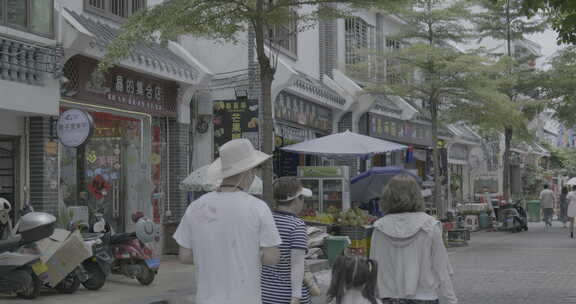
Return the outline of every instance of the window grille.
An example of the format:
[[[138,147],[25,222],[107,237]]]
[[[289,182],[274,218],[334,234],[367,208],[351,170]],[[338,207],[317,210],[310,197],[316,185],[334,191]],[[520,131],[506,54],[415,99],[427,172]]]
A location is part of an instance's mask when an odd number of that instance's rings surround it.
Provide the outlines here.
[[[297,56],[297,40],[298,36],[297,17],[296,12],[292,12],[288,23],[275,25],[269,32],[269,40],[274,46],[278,47],[292,55]]]
[[[145,0],[85,0],[85,9],[90,12],[106,17],[119,21],[129,17],[134,14],[140,10],[145,9],[147,4]]]
[[[370,50],[376,50],[376,31],[374,26],[369,24],[359,17],[353,17],[345,19],[345,42],[346,46],[345,53],[345,62],[349,65],[354,65],[363,63],[367,63],[365,78],[374,79],[377,75],[377,62],[375,57],[364,53]]]

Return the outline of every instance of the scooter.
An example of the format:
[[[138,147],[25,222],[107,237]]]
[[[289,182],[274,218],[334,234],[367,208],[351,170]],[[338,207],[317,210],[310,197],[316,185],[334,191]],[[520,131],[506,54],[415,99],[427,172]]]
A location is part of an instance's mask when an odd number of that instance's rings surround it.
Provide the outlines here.
[[[154,280],[160,265],[160,260],[153,257],[153,252],[146,244],[153,240],[154,232],[154,224],[143,216],[140,211],[132,216],[133,223],[136,223],[136,232],[128,233],[120,233],[112,234],[110,230],[106,233],[111,236],[104,241],[109,243],[110,251],[114,259],[111,269],[112,274],[118,274],[137,279],[139,283],[146,286],[151,284]]]
[[[47,283],[43,279],[41,285],[48,288],[52,288],[63,294],[70,294],[75,293],[78,289],[82,281],[85,277],[83,272],[80,267],[76,267],[74,270],[67,274],[65,278],[60,281],[55,287]],[[34,241],[25,246],[22,250],[23,252],[35,254],[40,254]],[[30,214],[37,214],[40,212],[35,212],[31,205],[27,204],[21,212],[23,214],[22,219],[26,217]],[[54,231],[54,227],[50,234],[37,240],[38,241],[44,238],[50,237]]]
[[[89,290],[96,290],[101,289],[104,285],[108,276],[111,272],[111,267],[114,261],[114,259],[110,253],[110,228],[103,219],[102,214],[96,214],[97,222],[89,227],[85,225],[76,225],[76,228],[81,230],[84,241],[88,248],[91,248],[92,252],[92,256],[84,261],[80,267],[83,273],[81,281],[83,286]]]
[[[46,266],[41,260],[39,255],[19,253],[22,248],[52,235],[56,222],[56,218],[48,213],[36,212],[32,212],[22,216],[15,228],[16,233],[10,236],[6,239],[0,241],[0,292],[14,294],[22,298],[29,299],[35,299],[39,294],[42,283],[41,279],[47,270]]]
[[[109,249],[106,248],[105,241],[101,240],[106,236],[97,233],[89,234],[83,232],[84,241],[92,251],[92,256],[84,261],[82,262],[81,268],[84,274],[82,281],[82,285],[89,290],[100,290],[105,284],[107,277],[111,272],[111,266],[114,261],[113,257],[109,254]]]
[[[502,208],[503,228],[501,229],[508,231],[515,232],[528,231],[528,224],[527,213],[521,205],[521,201],[519,201],[515,203],[509,203],[505,204]]]

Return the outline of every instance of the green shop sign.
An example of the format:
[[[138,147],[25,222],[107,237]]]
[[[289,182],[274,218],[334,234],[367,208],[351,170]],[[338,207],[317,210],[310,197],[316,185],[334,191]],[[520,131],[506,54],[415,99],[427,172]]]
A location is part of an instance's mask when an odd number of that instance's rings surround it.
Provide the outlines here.
[[[312,166],[308,166],[306,167],[301,167],[299,168],[300,176],[303,177],[339,177],[343,175],[342,169],[338,167],[326,167]]]

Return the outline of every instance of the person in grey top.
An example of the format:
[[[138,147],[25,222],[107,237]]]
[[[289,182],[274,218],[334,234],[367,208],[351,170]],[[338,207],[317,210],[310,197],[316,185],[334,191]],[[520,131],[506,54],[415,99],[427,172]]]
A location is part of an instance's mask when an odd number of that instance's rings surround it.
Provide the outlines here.
[[[544,184],[544,190],[540,194],[540,204],[543,211],[545,226],[546,224],[546,230],[550,229],[552,225],[552,218],[554,213],[554,209],[555,196],[553,191],[549,189],[548,184]]]

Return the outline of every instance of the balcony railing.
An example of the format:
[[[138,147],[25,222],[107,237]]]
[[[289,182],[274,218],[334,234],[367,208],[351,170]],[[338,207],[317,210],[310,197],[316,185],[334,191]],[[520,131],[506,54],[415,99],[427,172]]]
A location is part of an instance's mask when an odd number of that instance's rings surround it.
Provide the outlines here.
[[[45,73],[53,74],[55,78],[61,76],[62,65],[61,61],[64,54],[62,46],[47,47],[33,44],[4,37],[0,37],[0,79],[36,85],[42,85]]]

